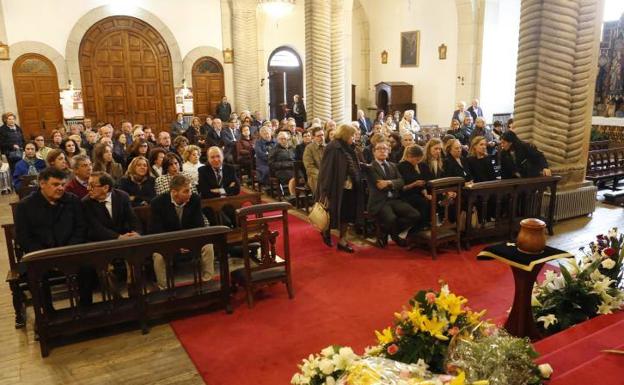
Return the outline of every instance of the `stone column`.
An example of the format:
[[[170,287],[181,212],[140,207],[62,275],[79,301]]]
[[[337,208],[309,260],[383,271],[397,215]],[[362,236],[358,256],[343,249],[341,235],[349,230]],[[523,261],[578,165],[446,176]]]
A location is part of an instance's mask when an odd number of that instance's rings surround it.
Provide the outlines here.
[[[562,176],[557,193],[556,220],[578,215],[594,212],[596,187],[584,181],[591,126],[591,120],[602,17],[603,0],[522,0],[519,39],[514,114],[516,132],[520,138],[533,143],[545,154],[553,174]]]
[[[256,22],[257,1],[253,0],[236,0],[232,2],[232,16],[233,26],[232,30],[233,42],[234,70],[234,93],[235,97],[234,104],[234,110],[239,111],[246,109],[252,111],[259,109],[259,88],[258,63],[257,20]]]
[[[533,142],[545,155],[554,172],[563,176],[562,185],[577,184],[584,180],[590,129],[599,46],[599,38],[602,21],[602,0],[522,0],[514,113],[516,131],[521,139]]]
[[[332,65],[331,22],[332,0],[305,0],[305,39],[306,61],[305,65],[306,79],[306,96],[305,101],[309,121],[316,117],[326,120],[332,117]]]
[[[345,25],[344,0],[332,0],[331,27],[331,116],[338,124],[346,122],[345,117],[345,40],[344,42]]]

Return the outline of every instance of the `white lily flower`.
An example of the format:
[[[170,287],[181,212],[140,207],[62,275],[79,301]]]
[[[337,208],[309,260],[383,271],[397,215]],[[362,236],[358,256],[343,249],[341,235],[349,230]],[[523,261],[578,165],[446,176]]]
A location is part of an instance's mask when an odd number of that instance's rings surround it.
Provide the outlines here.
[[[614,281],[609,279],[608,277],[604,277],[604,278],[598,281],[594,282],[592,292],[600,295],[601,294],[607,290]]]
[[[537,296],[533,295],[531,298],[531,306],[534,307],[540,306],[541,307],[542,305],[537,298]]]
[[[544,282],[547,283],[551,282],[557,278],[557,274],[552,270],[547,270],[545,273],[545,277]]]
[[[609,270],[615,267],[616,263],[613,259],[609,258],[608,258],[604,260],[603,260],[601,264],[602,267]]]
[[[612,229],[608,231],[608,237],[611,238],[618,238],[618,231],[617,227],[613,227]]]
[[[333,346],[329,346],[321,350],[321,355],[325,357],[330,357],[335,354],[335,352]]]
[[[446,296],[447,296],[451,293],[450,292],[449,288],[447,284],[446,284],[442,286],[440,293]]]
[[[333,361],[332,361],[328,359],[322,359],[319,364],[318,366],[321,372],[325,375],[329,375],[333,373],[335,369],[335,365],[334,365]]]
[[[604,275],[603,277],[602,273],[597,269],[590,274],[590,279],[595,282],[595,281],[599,281],[603,279]]]
[[[327,377],[325,381],[325,385],[334,385],[336,384],[336,380],[333,377],[329,376],[331,377]]]
[[[558,321],[555,315],[553,314],[547,314],[549,315],[539,317],[537,320],[539,322],[543,322],[545,330],[546,328],[547,330],[549,326],[554,324],[558,322]]]
[[[341,347],[339,350],[338,354],[350,360],[352,360],[356,358],[357,357],[356,355],[350,347]]]

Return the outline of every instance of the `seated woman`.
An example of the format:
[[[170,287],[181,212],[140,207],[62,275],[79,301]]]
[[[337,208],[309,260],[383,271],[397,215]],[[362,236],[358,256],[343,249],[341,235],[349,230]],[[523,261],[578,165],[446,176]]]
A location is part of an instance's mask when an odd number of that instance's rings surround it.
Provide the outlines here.
[[[34,142],[37,148],[36,156],[45,162],[47,155],[52,149],[51,147],[46,146],[45,139],[43,135],[38,135],[37,137],[36,135]]]
[[[273,173],[278,179],[281,187],[288,186],[289,194],[294,195],[295,183],[294,178],[294,153],[289,147],[289,134],[282,130],[277,137],[277,144],[269,154],[269,164]]]
[[[164,158],[162,167],[163,169],[163,175],[156,178],[155,185],[156,195],[160,195],[166,193],[170,191],[170,183],[172,178],[178,174],[182,174],[186,176],[190,179],[189,175],[181,170],[181,167],[176,154],[172,153],[167,153]],[[192,184],[192,192],[197,194],[197,186]]]
[[[401,161],[398,165],[398,169],[405,183],[400,196],[402,200],[408,203],[419,212],[423,225],[430,223],[430,218],[431,196],[425,187],[426,183],[425,177],[427,166],[422,163],[424,156],[423,149],[417,145],[412,145],[405,148],[403,156]]]
[[[251,134],[250,126],[245,124],[241,128],[241,138],[236,142],[235,161],[240,167],[242,175],[247,175],[251,176],[251,172],[252,168],[254,153],[254,147],[255,141]]]
[[[466,160],[462,156],[462,143],[457,139],[452,139],[447,142],[445,149],[448,156],[444,163],[445,177],[462,177],[466,182],[470,182],[473,178],[468,168]]]
[[[34,176],[38,175],[40,171],[44,169],[46,166],[45,162],[41,159],[37,158],[36,153],[36,146],[34,142],[27,142],[24,148],[24,157],[16,163],[13,175],[13,184],[16,190],[20,188],[22,184],[22,176]]]
[[[129,165],[126,174],[120,179],[119,188],[129,194],[131,205],[134,207],[144,205],[148,205],[156,195],[155,188],[155,180],[149,173],[149,169],[148,160],[143,156],[139,155],[132,160]]]
[[[444,176],[444,164],[442,154],[442,141],[437,138],[431,138],[427,143],[424,150],[424,165],[427,168],[423,168],[423,173],[424,179],[428,181],[431,180],[441,178]]]
[[[404,150],[401,145],[401,135],[397,132],[391,132],[387,140],[390,147],[390,152],[388,160],[394,163],[400,162],[403,156]]]
[[[165,156],[167,152],[163,148],[157,147],[149,151],[149,157],[150,173],[154,178],[158,178],[159,176],[163,175],[163,167],[162,167]]]
[[[496,180],[496,175],[493,164],[493,159],[488,154],[487,138],[481,136],[477,136],[472,139],[468,157],[466,161],[469,171],[472,176],[475,183]]]
[[[515,178],[520,178],[544,176],[552,176],[551,170],[548,167],[547,161],[543,154],[532,144],[521,141],[513,131],[507,131],[501,135],[501,150],[500,155],[501,173],[502,179]]]
[[[99,143],[94,147],[93,154],[93,171],[103,171],[109,174],[113,179],[116,185],[123,175],[123,170],[121,164],[117,163],[113,158],[113,150],[111,146],[107,144],[103,143]]]
[[[49,152],[46,161],[48,167],[52,167],[67,173],[68,175],[68,179],[70,178],[69,174],[71,174],[68,163],[66,159],[65,153],[60,149],[54,149]]]
[[[128,151],[127,161],[129,165],[135,157],[142,156],[146,158],[148,157],[149,147],[148,142],[144,139],[138,138],[134,140]]]
[[[190,176],[193,185],[198,185],[198,169],[204,165],[200,161],[200,148],[194,145],[190,145],[185,148],[183,155],[182,153],[184,163],[182,166],[182,170]]]
[[[127,158],[127,153],[129,149],[129,145],[127,143],[128,139],[124,133],[119,133],[114,137],[113,144],[114,142],[113,149],[113,153],[116,159],[122,160],[122,168],[126,164]]]
[[[51,131],[51,136],[50,134],[51,142],[50,147],[54,149],[58,149],[61,148],[61,145],[64,139],[63,134],[60,130],[56,129]]]
[[[193,117],[191,121],[191,123],[188,128],[184,133],[183,135],[188,139],[190,144],[198,144],[198,137],[200,136],[201,132],[201,122],[199,118],[197,117]]]
[[[68,138],[68,139],[64,140],[61,146],[61,148],[65,153],[66,159],[68,163],[72,161],[71,160],[75,155],[79,155],[80,153],[80,148],[76,142],[72,139]]]

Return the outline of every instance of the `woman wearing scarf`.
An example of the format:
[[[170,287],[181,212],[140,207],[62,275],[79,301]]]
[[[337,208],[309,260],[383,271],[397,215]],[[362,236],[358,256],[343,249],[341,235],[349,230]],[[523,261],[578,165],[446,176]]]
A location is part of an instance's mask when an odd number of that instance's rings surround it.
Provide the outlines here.
[[[37,175],[46,167],[45,161],[36,157],[36,144],[32,141],[25,144],[24,158],[16,163],[13,175],[13,183],[17,191],[21,186],[22,176]]]

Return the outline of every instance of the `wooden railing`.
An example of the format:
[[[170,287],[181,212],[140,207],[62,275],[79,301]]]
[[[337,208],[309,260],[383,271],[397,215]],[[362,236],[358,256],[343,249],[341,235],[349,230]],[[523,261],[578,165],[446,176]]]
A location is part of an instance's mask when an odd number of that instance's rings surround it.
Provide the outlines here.
[[[522,219],[530,217],[543,219],[546,223],[549,234],[553,234],[554,215],[556,206],[556,194],[557,184],[562,177],[556,176],[544,177],[510,179],[476,183],[463,187],[465,220],[464,233],[461,239],[468,248],[471,242],[494,238],[513,240],[519,228],[519,223]],[[545,191],[550,191],[549,203],[544,215],[542,215],[542,206]]]
[[[120,323],[137,322],[144,333],[148,333],[148,320],[217,303],[231,313],[229,271],[225,250],[226,236],[230,229],[223,226],[214,226],[145,236],[62,247],[39,251],[25,255],[22,260],[27,269],[29,288],[32,294],[36,326],[43,358],[48,355],[52,344],[60,337]],[[175,282],[175,275],[164,290],[157,289],[148,275],[152,254],[156,251],[164,256],[168,270],[172,268],[174,260],[181,248],[187,249],[192,261],[193,279],[189,282]],[[220,281],[201,281],[200,250],[205,244],[212,244],[220,267]],[[101,293],[101,300],[94,300],[92,305],[80,306],[79,289],[80,275],[95,272]],[[58,273],[65,278],[62,285],[68,299],[52,301],[49,292],[48,278],[52,272]],[[120,262],[127,267],[127,289],[121,291],[112,284],[112,266]]]

